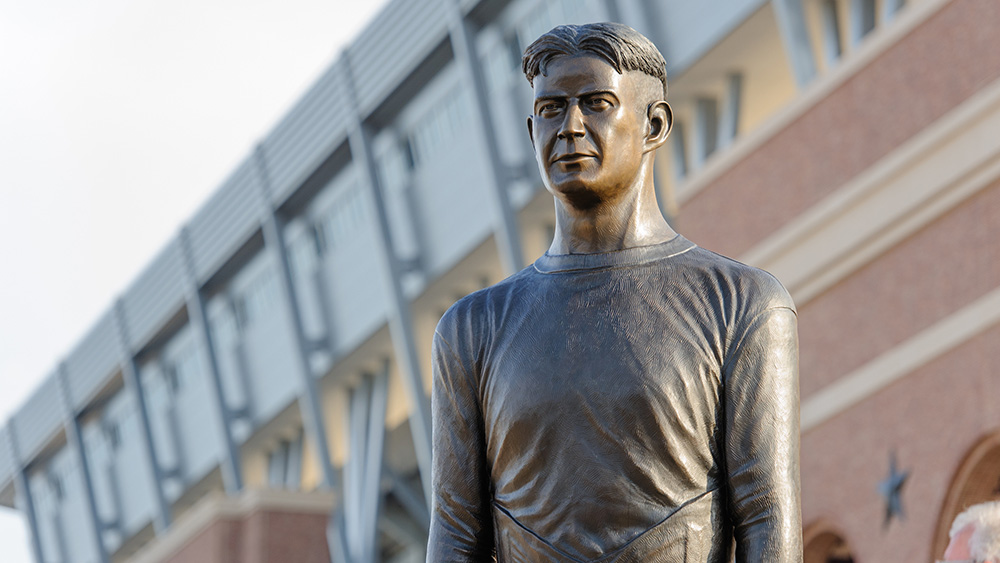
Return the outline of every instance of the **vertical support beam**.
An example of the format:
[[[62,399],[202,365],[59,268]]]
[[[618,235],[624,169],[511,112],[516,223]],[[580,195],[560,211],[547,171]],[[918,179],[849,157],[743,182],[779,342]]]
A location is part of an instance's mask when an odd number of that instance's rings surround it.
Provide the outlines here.
[[[306,336],[284,237],[284,225],[278,216],[272,200],[271,182],[263,146],[258,145],[255,154],[255,163],[261,189],[261,225],[266,247],[279,271],[278,276],[285,305],[290,314],[295,346],[295,355],[300,381],[298,403],[306,435],[311,438],[320,465],[321,487],[332,490],[336,484],[336,476],[333,470],[317,382],[310,361],[310,346]]]
[[[485,79],[476,48],[473,34],[462,12],[457,0],[440,0],[445,2],[449,18],[449,34],[456,62],[465,78],[462,82],[471,85],[477,111],[475,112],[481,137],[485,143],[489,173],[492,178],[494,206],[496,216],[495,235],[503,268],[508,275],[520,270],[524,263],[517,216],[509,197],[508,186],[509,181],[500,153],[500,147],[496,136]]]
[[[185,264],[186,304],[190,326],[194,333],[195,339],[201,343],[208,362],[208,379],[212,402],[221,432],[221,444],[223,455],[221,466],[224,487],[228,495],[236,495],[243,489],[242,462],[239,449],[235,441],[232,430],[233,419],[231,410],[226,402],[217,351],[211,333],[205,300],[201,290],[195,266],[193,249],[188,228],[183,226],[179,235]]]
[[[805,18],[802,0],[772,0],[771,3],[774,10],[785,47],[797,84],[801,90],[816,77],[816,66]]]
[[[371,134],[359,113],[353,112],[349,117],[348,131],[352,161],[359,169],[360,182],[367,188],[375,215],[380,258],[389,292],[390,316],[389,321],[391,337],[403,384],[410,399],[412,410],[410,422],[417,462],[426,500],[431,498],[431,438],[430,403],[424,388],[410,310],[410,304],[403,291],[401,283],[403,269],[394,248],[383,193],[371,147]],[[358,96],[346,53],[341,61],[343,81],[347,85],[350,107],[359,108]]]
[[[362,495],[363,502],[362,506],[363,540],[365,548],[363,562],[374,563],[377,559],[378,522],[382,506],[381,483],[386,429],[385,422],[387,406],[387,395],[389,372],[389,362],[387,358],[382,372],[373,374],[368,399],[368,427],[365,455],[365,468]]]
[[[349,448],[344,477],[344,520],[347,549],[351,556],[351,563],[362,563],[365,559],[364,503],[368,500],[364,497],[366,450],[368,431],[368,410],[371,394],[371,381],[368,375],[363,375],[359,384],[349,390],[347,428]]]
[[[101,563],[109,563],[110,559],[103,540],[103,524],[98,511],[95,491],[81,428],[77,414],[71,400],[68,385],[68,370],[66,364],[62,363],[59,367],[57,374],[65,429],[68,445],[80,469],[81,483],[84,493],[89,528],[97,551],[97,560]]]
[[[359,384],[350,390],[347,426],[350,454],[345,469],[343,505],[344,537],[346,541],[346,551],[350,554],[352,563],[374,563],[377,559],[378,522],[382,506],[381,486],[384,452],[389,364],[387,359],[383,371],[374,375],[364,374]]]
[[[157,535],[164,533],[171,524],[171,515],[164,489],[164,475],[155,449],[146,398],[142,386],[127,326],[123,302],[119,299],[116,303],[114,317],[118,333],[122,355],[121,368],[126,389],[132,396],[138,411],[143,452],[153,486],[154,506],[153,524]]]
[[[333,509],[327,523],[326,534],[329,554],[331,563],[351,563],[351,558],[348,552],[344,522],[343,509],[342,503]]]
[[[718,148],[722,149],[730,145],[738,134],[741,104],[742,100],[742,73],[735,72],[727,75],[725,92],[719,119]]]
[[[19,506],[23,511],[30,535],[30,541],[33,558],[35,563],[44,563],[44,554],[41,542],[41,537],[37,517],[37,513],[27,474],[27,470],[21,456],[16,434],[16,427],[14,419],[10,419],[7,426],[8,453],[15,469],[14,475],[15,491]]]

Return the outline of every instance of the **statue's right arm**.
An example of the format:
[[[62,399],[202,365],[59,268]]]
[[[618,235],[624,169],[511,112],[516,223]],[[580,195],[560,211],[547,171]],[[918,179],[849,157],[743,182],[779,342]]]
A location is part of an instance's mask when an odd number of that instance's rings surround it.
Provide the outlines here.
[[[477,389],[477,380],[449,342],[436,331],[433,344],[432,433],[433,454],[431,523],[427,553],[427,563],[460,562],[491,562],[494,545],[489,467],[486,459],[484,425]]]

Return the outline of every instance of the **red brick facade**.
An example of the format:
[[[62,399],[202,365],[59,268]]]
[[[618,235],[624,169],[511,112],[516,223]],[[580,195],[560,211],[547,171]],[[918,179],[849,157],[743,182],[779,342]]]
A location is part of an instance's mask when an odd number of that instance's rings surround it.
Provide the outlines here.
[[[329,563],[325,532],[327,518],[325,514],[297,513],[289,511],[261,509],[252,512],[244,518],[220,516],[181,548],[165,559],[162,563]]]
[[[942,6],[784,127],[701,188],[680,210],[680,231],[700,245],[733,256],[740,256],[881,161],[888,154],[1000,78],[1000,51],[996,26],[1000,19],[1000,3],[993,0],[954,0]],[[825,563],[832,534],[845,539],[854,562],[928,563],[942,556],[941,530],[955,513],[948,500],[963,485],[957,475],[973,449],[1000,431],[1000,325],[995,324],[803,433],[802,480],[803,521],[816,549],[808,550],[806,563]],[[799,304],[802,398],[806,399],[1000,287],[1000,177],[818,294]],[[888,475],[891,454],[908,477],[902,491],[904,518],[885,523],[886,504],[877,487]],[[985,480],[976,490],[1000,498],[1000,467],[985,467],[968,478]],[[1000,459],[999,448],[984,459]]]
[[[681,232],[701,246],[736,257],[838,188],[950,110],[1000,76],[1000,51],[997,47],[996,22],[1000,21],[1000,3],[990,0],[955,0],[940,10],[797,119],[711,183],[684,205],[680,217]]]

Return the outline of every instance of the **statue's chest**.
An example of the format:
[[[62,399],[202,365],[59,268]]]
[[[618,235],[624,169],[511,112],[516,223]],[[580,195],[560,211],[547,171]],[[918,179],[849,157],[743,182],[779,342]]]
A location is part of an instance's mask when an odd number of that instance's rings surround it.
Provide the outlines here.
[[[582,319],[570,314],[547,327],[535,323],[530,331],[521,331],[496,348],[489,357],[481,390],[485,420],[503,425],[540,423],[545,419],[561,424],[580,418],[590,424],[640,417],[651,417],[684,425],[714,417],[719,395],[719,361],[710,339],[659,319],[645,318],[644,322],[608,311]]]

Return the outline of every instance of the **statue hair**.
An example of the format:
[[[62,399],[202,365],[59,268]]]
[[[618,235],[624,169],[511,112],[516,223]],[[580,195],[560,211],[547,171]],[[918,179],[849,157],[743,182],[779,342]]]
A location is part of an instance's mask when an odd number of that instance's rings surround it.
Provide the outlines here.
[[[618,72],[623,74],[627,71],[640,71],[659,80],[663,86],[663,99],[667,97],[667,80],[665,60],[654,44],[644,36],[630,27],[620,23],[605,22],[582,25],[560,25],[539,37],[525,49],[522,59],[522,70],[532,87],[534,78],[540,74],[546,75],[546,67],[555,58],[585,54],[596,56],[607,62]]]
[[[969,543],[970,553],[978,561],[1000,561],[1000,501],[994,501],[971,506],[957,516],[954,521],[949,535],[953,537],[969,525],[974,525],[974,531]]]

